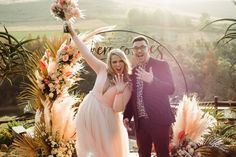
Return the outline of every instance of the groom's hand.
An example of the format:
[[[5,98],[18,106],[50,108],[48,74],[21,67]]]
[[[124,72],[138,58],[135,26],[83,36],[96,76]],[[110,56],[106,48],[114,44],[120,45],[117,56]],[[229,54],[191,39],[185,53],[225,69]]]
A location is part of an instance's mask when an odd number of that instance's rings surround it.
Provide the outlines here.
[[[130,126],[129,119],[127,118],[126,117],[123,121],[124,126],[125,126],[128,131],[132,131],[132,128]]]
[[[145,82],[150,83],[153,81],[154,75],[153,77],[152,67],[149,68],[149,71],[147,71],[141,67],[139,67],[137,68],[135,73],[138,79],[140,79]]]

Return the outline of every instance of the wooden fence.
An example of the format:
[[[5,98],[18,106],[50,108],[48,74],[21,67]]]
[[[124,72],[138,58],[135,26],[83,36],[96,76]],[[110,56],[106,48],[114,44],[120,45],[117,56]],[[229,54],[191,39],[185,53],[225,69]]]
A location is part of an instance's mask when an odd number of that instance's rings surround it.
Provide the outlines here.
[[[213,107],[216,109],[216,113],[219,110],[232,109],[236,108],[236,101],[229,101],[231,100],[225,101],[219,101],[217,96],[215,96],[213,101],[209,101],[199,102],[199,106],[204,108]],[[17,107],[12,107],[10,108],[0,108],[0,112],[2,113],[9,113],[9,111],[10,111],[14,112],[19,113],[19,108]],[[34,117],[30,114],[26,113],[28,114],[21,114],[21,116],[17,117],[16,120],[26,120]],[[173,109],[174,111],[177,108],[178,104],[176,103],[172,103],[171,106]],[[224,119],[234,120],[232,121],[236,120],[236,117],[232,118],[227,118],[227,117]],[[0,125],[2,123],[6,123],[9,121],[4,120],[5,121],[0,121]],[[9,114],[5,114],[7,115]],[[222,118],[221,120],[223,120]],[[12,120],[8,120],[10,121]]]

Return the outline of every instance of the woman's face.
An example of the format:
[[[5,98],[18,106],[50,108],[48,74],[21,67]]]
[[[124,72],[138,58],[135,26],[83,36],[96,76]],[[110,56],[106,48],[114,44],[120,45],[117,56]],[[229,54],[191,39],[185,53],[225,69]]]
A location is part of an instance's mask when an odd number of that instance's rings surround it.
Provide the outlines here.
[[[124,70],[125,64],[121,58],[121,57],[118,56],[114,54],[114,55],[111,56],[111,67],[115,73],[116,74],[122,74]]]

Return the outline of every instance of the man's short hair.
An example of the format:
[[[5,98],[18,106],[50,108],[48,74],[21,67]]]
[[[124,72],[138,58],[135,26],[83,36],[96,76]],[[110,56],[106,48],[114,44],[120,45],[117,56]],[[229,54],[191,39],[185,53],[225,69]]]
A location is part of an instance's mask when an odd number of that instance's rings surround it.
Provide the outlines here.
[[[141,41],[145,41],[146,44],[149,45],[149,43],[146,37],[139,35],[141,36],[137,36],[133,38],[132,43],[133,45],[134,42]]]

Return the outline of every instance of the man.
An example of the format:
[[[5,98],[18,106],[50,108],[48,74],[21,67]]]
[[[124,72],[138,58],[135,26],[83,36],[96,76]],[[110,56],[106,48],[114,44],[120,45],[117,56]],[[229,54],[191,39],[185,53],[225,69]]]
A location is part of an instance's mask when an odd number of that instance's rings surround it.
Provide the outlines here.
[[[171,124],[175,121],[171,109],[168,96],[174,92],[174,86],[170,70],[167,62],[155,59],[150,56],[150,52],[148,40],[144,36],[139,36],[134,38],[132,42],[133,44],[132,51],[133,49],[134,56],[138,64],[134,67],[132,77],[133,89],[131,98],[125,109],[123,122],[126,128],[130,131],[129,123],[132,117],[134,117],[136,137],[137,141],[139,157],[150,157],[151,155],[152,143],[154,143],[156,154],[157,152],[158,157],[169,157],[169,152],[168,148],[169,142],[169,135]]]

